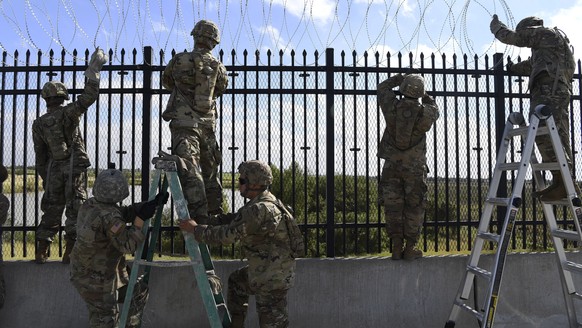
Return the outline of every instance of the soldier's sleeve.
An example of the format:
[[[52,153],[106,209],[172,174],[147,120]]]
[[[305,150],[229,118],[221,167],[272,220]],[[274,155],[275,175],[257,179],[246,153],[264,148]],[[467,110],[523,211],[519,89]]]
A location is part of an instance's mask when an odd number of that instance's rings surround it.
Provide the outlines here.
[[[528,76],[531,74],[532,68],[531,59],[528,59],[514,64],[510,66],[509,70],[513,73],[517,75],[524,75]]]
[[[209,225],[222,225],[229,224],[235,219],[237,214],[235,213],[223,213],[225,214],[220,214],[212,216],[209,219]]]
[[[170,60],[168,64],[164,70],[162,78],[162,83],[163,87],[169,90],[173,90],[175,85],[172,76],[173,64],[173,60],[174,59]]]
[[[429,96],[425,96],[423,99],[423,111],[420,117],[418,122],[418,126],[421,131],[428,132],[439,117],[440,116],[438,108],[433,98]]]
[[[0,195],[0,226],[2,226],[6,221],[8,216],[8,212],[10,205],[10,203],[8,199],[5,195],[1,194]],[[1,240],[1,235],[0,237],[0,242]]]
[[[196,240],[209,244],[220,244],[227,245],[235,242],[246,236],[248,232],[249,220],[252,220],[252,217],[246,213],[239,211],[233,221],[226,225],[219,225],[215,226],[209,225],[198,225],[194,232]]]
[[[535,31],[538,29],[529,29],[521,30],[517,32],[510,29],[505,26],[501,26],[499,30],[495,33],[495,37],[500,41],[505,44],[512,45],[520,47],[529,47],[531,48],[535,46],[537,41],[538,36],[535,35],[540,31]]]
[[[47,165],[49,160],[49,155],[48,146],[45,142],[42,136],[42,128],[38,120],[34,120],[32,127],[32,134],[35,153],[35,164],[37,171],[43,180],[46,180]]]
[[[84,90],[71,105],[65,107],[65,114],[73,120],[78,120],[83,114],[87,112],[88,108],[96,101],[99,95],[99,80],[86,79]]]
[[[111,214],[106,219],[106,232],[111,241],[113,246],[122,253],[129,254],[134,253],[139,245],[145,238],[141,230],[133,226],[127,227],[125,222],[117,215]]]
[[[225,66],[221,63],[220,62],[217,68],[218,70],[217,80],[215,86],[214,97],[217,98],[223,95],[226,90],[228,86],[228,77],[227,72]]]
[[[396,97],[395,93],[392,89],[400,85],[404,79],[404,76],[401,74],[396,74],[385,80],[378,85],[377,90],[377,99],[380,106],[383,111],[387,110],[392,104]]]
[[[120,208],[121,216],[121,220],[127,223],[132,223],[135,218],[137,215],[136,211],[138,207],[144,203],[145,202],[140,202],[142,203],[136,203],[132,205],[126,206],[121,206]]]

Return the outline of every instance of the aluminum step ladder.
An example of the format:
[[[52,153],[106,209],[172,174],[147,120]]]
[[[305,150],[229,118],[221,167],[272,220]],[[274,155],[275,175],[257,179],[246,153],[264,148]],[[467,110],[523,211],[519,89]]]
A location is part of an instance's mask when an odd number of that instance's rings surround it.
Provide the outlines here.
[[[526,125],[523,115],[519,113],[511,113],[506,123],[492,180],[480,221],[473,249],[469,257],[464,276],[455,298],[452,310],[444,328],[454,328],[459,314],[463,310],[474,316],[479,321],[479,327],[493,327],[494,318],[497,308],[503,270],[511,235],[514,229],[515,219],[522,203],[522,191],[526,175],[531,167],[537,191],[546,188],[544,170],[560,171],[567,191],[567,198],[554,202],[541,202],[543,211],[554,246],[559,266],[560,277],[570,328],[582,327],[577,318],[573,300],[582,300],[582,295],[575,289],[572,274],[582,274],[582,264],[575,263],[566,258],[563,241],[568,240],[580,243],[582,239],[582,231],[580,226],[582,221],[581,201],[576,192],[553,116],[550,108],[544,105],[538,105],[531,116],[529,126]],[[549,135],[558,162],[548,163],[538,163],[534,150],[536,136]],[[554,205],[567,206],[574,219],[575,230],[566,230],[558,227],[553,209]],[[477,279],[485,280],[487,287],[482,308],[472,307],[466,303],[471,294],[471,290]],[[497,196],[501,177],[509,171],[518,172],[513,182],[510,197]],[[493,263],[487,268],[480,267],[480,257],[486,241],[497,245]],[[507,208],[501,231],[497,233],[489,231],[490,223],[494,210],[500,207]],[[508,152],[510,143],[516,136],[521,138],[521,157],[519,162],[507,162],[509,156]],[[540,126],[540,121],[545,121],[546,126]]]
[[[186,248],[190,258],[190,263],[193,268],[198,287],[206,310],[211,328],[230,327],[231,319],[223,296],[221,292],[214,294],[208,279],[209,274],[214,275],[214,268],[207,245],[199,243],[195,240],[193,234],[182,231]],[[150,186],[149,197],[150,201],[155,198],[159,186],[164,192],[169,187],[179,221],[190,219],[186,201],[183,194],[177,171],[176,157],[160,151],[152,161],[155,167]],[[131,271],[126,295],[121,312],[119,323],[119,327],[125,327],[127,322],[133,290],[138,279],[143,279],[147,283],[151,267],[156,265],[152,260],[160,231],[162,212],[162,206],[159,206],[154,217],[153,227],[149,239],[149,245],[147,249],[147,254],[142,260],[142,256],[147,238],[137,250]],[[146,236],[151,219],[144,221],[143,232]],[[138,277],[140,269],[143,265],[143,274]]]

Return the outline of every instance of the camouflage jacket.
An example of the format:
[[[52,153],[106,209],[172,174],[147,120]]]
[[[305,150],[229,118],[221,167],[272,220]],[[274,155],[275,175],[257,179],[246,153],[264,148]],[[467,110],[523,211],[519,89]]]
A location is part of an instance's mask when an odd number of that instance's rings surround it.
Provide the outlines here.
[[[80,118],[96,100],[99,94],[99,82],[94,80],[88,79],[85,85],[84,92],[78,96],[76,101],[67,104],[62,106],[49,107],[46,113],[35,120],[32,126],[32,134],[36,158],[36,168],[43,180],[47,178],[46,177],[49,161],[69,161],[72,153],[73,166],[85,168],[91,165],[86,152],[82,135],[79,128]]]
[[[530,89],[539,73],[546,72],[551,78],[568,85],[571,90],[573,76],[575,69],[575,61],[567,38],[558,28],[536,27],[525,28],[519,31],[513,31],[500,22],[500,29],[495,33],[495,37],[503,43],[520,47],[526,47],[531,48],[531,57],[519,63],[512,65],[510,69],[517,74],[530,76]]]
[[[219,60],[215,58],[209,50],[201,48],[196,48],[191,52],[177,53],[170,61],[164,71],[162,81],[165,88],[172,91],[163,116],[164,120],[170,121],[174,124],[181,124],[185,127],[194,127],[198,124],[214,124],[216,117],[216,98],[220,97],[227,89],[228,81],[225,67]]]
[[[378,101],[386,122],[386,127],[378,147],[378,157],[386,159],[386,164],[392,166],[394,174],[411,174],[415,175],[424,172],[426,165],[426,134],[440,115],[434,100],[428,95],[422,98],[422,103],[413,98],[406,98],[398,99],[395,93],[392,89],[402,83],[404,76],[398,73],[379,84],[377,89]]]
[[[229,244],[240,241],[249,266],[249,285],[254,290],[276,290],[287,289],[293,286],[295,273],[295,261],[291,254],[289,235],[281,210],[275,205],[276,197],[266,190],[245,204],[235,215],[229,214],[216,216],[211,219],[211,223],[218,222],[223,224],[215,226],[211,225],[207,226],[199,225],[195,231],[196,240],[210,244]]]
[[[97,202],[96,198],[91,198],[79,208],[77,223],[77,238],[71,256],[71,264],[76,272],[85,272],[89,274],[93,273],[99,276],[110,278],[116,275],[119,262],[123,260],[123,254],[130,254],[136,251],[137,247],[145,238],[141,230],[133,226],[127,227],[126,223],[134,221],[136,215],[134,206],[119,206],[115,204]]]

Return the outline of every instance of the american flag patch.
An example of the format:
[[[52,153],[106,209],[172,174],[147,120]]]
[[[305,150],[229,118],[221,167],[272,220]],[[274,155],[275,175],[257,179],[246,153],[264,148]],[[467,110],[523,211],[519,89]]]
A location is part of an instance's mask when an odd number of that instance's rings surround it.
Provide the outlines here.
[[[112,233],[117,234],[123,226],[124,225],[120,222],[116,222],[111,228],[112,229],[110,229]]]

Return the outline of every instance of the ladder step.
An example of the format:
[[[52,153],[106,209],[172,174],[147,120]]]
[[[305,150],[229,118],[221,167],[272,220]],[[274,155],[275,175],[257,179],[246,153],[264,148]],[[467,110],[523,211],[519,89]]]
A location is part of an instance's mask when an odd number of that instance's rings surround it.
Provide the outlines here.
[[[578,293],[579,292],[575,292],[569,295],[576,299],[581,300],[582,300],[582,294]]]
[[[486,202],[492,204],[492,205],[503,206],[508,206],[509,204],[509,198],[503,198],[493,197],[487,199]]]
[[[464,303],[460,300],[455,300],[455,305],[464,310],[470,313],[477,318],[479,322],[482,322],[483,320],[483,313],[477,311],[468,305]]]
[[[140,265],[155,267],[175,267],[190,266],[194,263],[198,264],[202,262],[198,261],[186,261],[164,262],[159,262],[149,261],[141,259],[142,260],[134,260],[134,263]]]
[[[476,275],[486,279],[489,280],[491,279],[491,272],[488,271],[479,267],[475,266],[468,265],[466,269]]]
[[[551,201],[546,201],[541,203],[554,205],[561,206],[568,206],[570,205],[569,200],[568,198],[564,198],[562,199]]]
[[[553,236],[567,240],[580,242],[581,241],[580,236],[577,232],[577,231],[561,229],[557,229],[552,232]]]
[[[488,241],[499,243],[500,237],[500,235],[498,234],[487,232],[479,232],[477,235],[478,238],[481,238]]]
[[[532,171],[541,171],[552,170],[556,171],[560,169],[560,164],[557,162],[547,162],[545,163],[531,163]]]
[[[566,261],[566,269],[572,272],[582,273],[582,264],[575,263],[571,261]]]
[[[512,162],[510,163],[501,163],[497,165],[497,168],[501,170],[508,171],[512,171],[519,170],[519,169],[521,166],[519,162]]]
[[[518,127],[508,131],[508,137],[521,136],[526,136],[529,130],[529,126],[521,126],[523,127]],[[538,130],[536,134],[539,136],[540,135],[544,135],[549,134],[549,130],[548,130],[547,126],[538,126],[537,130]]]

